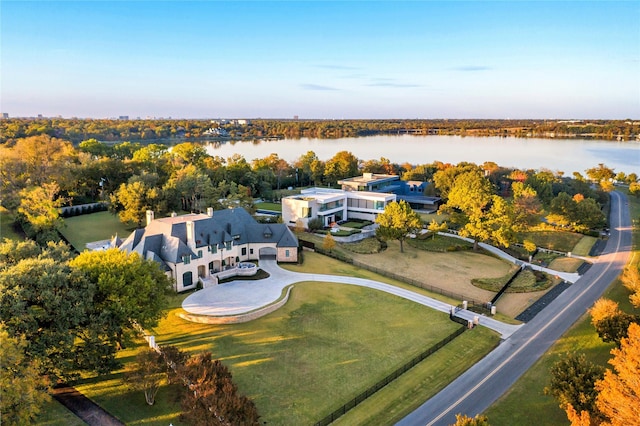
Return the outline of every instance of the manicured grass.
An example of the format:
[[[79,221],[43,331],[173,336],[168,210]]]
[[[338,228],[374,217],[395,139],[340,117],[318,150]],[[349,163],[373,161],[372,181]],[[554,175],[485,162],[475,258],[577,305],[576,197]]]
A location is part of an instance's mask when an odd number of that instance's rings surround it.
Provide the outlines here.
[[[373,223],[369,221],[365,221],[359,222],[350,221],[340,225],[340,226],[350,228],[361,229],[364,227],[372,224]]]
[[[22,240],[24,239],[20,234],[16,233],[13,227],[14,225],[14,219],[12,215],[8,211],[2,207],[0,207],[0,242],[6,238],[13,240]]]
[[[588,256],[591,249],[597,240],[596,237],[587,236],[583,236],[580,240],[574,247],[572,250],[572,254],[579,256]]]
[[[450,321],[446,315],[405,300],[373,290],[358,287],[326,283],[308,282],[296,284],[286,305],[270,315],[245,324],[215,326],[189,323],[177,317],[174,310],[155,331],[157,341],[161,344],[171,344],[193,352],[209,350],[229,366],[241,390],[255,401],[263,420],[270,424],[309,424],[318,420],[404,363],[424,349],[454,331],[459,325]]]
[[[519,268],[517,265],[513,265],[508,272],[504,275],[499,277],[491,278],[480,278],[472,280],[473,285],[480,287],[480,288],[495,292],[497,292],[505,285],[508,280],[512,278]]]
[[[564,272],[576,272],[578,269],[584,262],[583,260],[575,258],[562,257],[558,257],[549,264],[549,268],[557,271]]]
[[[109,239],[117,234],[120,238],[124,239],[129,236],[133,229],[121,223],[117,216],[105,211],[96,213],[72,217],[64,220],[65,225],[60,231],[70,243],[80,252],[85,250],[85,244],[90,242]]]
[[[282,211],[282,207],[280,203],[262,202],[258,202],[260,203],[255,203],[256,208],[259,209],[274,211],[280,212]]]
[[[463,240],[439,235],[423,234],[420,237],[408,239],[405,243],[415,248],[422,250],[438,252],[445,252],[465,250],[470,250],[473,246],[473,244]]]
[[[83,426],[87,424],[57,401],[52,398],[51,400],[44,405],[40,415],[36,419],[35,423],[42,426]]]
[[[420,216],[424,224],[427,225],[433,220],[434,220],[439,224],[440,224],[445,221],[449,221],[449,215],[447,214],[431,213],[432,214],[423,213],[419,213]]]
[[[334,425],[388,425],[396,423],[431,397],[478,361],[499,343],[499,335],[481,326],[464,333],[453,341],[421,363],[356,407],[337,420]]]
[[[522,233],[519,234],[519,241],[529,240],[535,243],[537,246],[549,249],[567,252],[572,251],[578,242],[583,238],[582,234],[563,231],[543,230],[545,231],[534,231]]]

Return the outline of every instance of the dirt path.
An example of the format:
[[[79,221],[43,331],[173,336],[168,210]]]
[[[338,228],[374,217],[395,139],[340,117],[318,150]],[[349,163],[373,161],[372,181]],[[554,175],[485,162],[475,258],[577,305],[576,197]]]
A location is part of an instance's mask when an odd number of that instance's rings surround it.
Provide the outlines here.
[[[58,401],[86,423],[92,426],[123,426],[124,424],[74,388],[67,385],[63,384],[55,387],[52,392],[52,397]]]

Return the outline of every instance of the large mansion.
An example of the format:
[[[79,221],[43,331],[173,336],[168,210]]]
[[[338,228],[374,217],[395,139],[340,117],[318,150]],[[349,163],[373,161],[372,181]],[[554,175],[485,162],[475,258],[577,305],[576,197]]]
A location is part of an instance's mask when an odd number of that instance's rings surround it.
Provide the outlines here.
[[[281,198],[283,222],[289,226],[294,226],[300,221],[306,229],[310,220],[320,218],[323,226],[330,226],[332,223],[350,219],[362,219],[375,221],[378,215],[383,212],[387,204],[394,201],[405,200],[415,209],[431,212],[437,210],[440,198],[423,196],[427,183],[414,181],[403,181],[396,175],[366,173],[360,176],[338,181],[343,189],[311,188],[302,190],[300,194]]]
[[[180,292],[196,288],[198,281],[205,283],[209,281],[217,282],[217,273],[236,267],[240,262],[268,257],[285,262],[297,262],[298,240],[285,224],[260,224],[244,209],[238,208],[215,211],[210,207],[205,214],[189,214],[178,216],[174,214],[170,217],[155,219],[152,211],[147,211],[147,227],[133,231],[118,247],[128,252],[136,252],[146,259],[156,260],[173,280],[175,290]]]

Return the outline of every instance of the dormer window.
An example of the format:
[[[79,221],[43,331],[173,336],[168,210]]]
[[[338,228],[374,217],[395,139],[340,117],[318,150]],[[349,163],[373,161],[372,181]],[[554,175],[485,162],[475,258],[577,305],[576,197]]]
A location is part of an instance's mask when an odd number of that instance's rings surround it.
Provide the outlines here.
[[[190,263],[190,256],[188,255],[184,255],[182,256],[183,262],[186,265]]]

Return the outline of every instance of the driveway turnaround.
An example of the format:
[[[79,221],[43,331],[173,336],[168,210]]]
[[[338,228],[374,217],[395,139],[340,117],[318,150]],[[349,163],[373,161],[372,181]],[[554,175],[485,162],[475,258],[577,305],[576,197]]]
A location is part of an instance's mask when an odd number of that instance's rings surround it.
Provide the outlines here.
[[[258,309],[273,303],[281,298],[286,287],[301,281],[331,282],[365,287],[386,292],[420,304],[445,313],[450,313],[453,306],[444,302],[431,298],[415,292],[377,281],[346,276],[302,273],[298,273],[285,270],[279,267],[275,260],[260,260],[260,267],[271,275],[267,279],[250,281],[246,280],[237,280],[200,290],[187,297],[182,304],[182,308],[190,314],[210,316],[226,316],[244,314]],[[523,325],[504,324],[492,318],[483,316],[468,310],[458,310],[456,316],[472,321],[475,317],[479,317],[479,325],[484,326],[498,332],[504,340]]]

